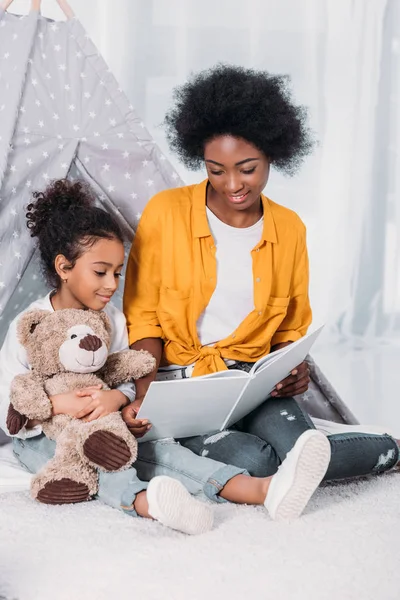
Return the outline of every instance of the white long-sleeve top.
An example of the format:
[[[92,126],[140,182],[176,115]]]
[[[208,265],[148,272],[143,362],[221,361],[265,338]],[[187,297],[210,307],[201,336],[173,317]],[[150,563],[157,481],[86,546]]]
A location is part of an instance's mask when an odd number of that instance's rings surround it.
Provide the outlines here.
[[[10,399],[10,389],[12,380],[16,375],[25,373],[30,370],[26,350],[20,343],[17,336],[17,324],[21,315],[18,315],[11,323],[2,347],[0,351],[0,428],[10,435],[7,428],[6,421]],[[129,348],[125,316],[121,311],[111,304],[107,304],[105,311],[110,320],[112,329],[110,353],[121,351]],[[34,309],[53,310],[49,294],[33,302],[24,312]],[[43,428],[39,425],[29,429],[23,428],[15,437],[25,439],[39,435]],[[121,385],[117,388],[132,401],[135,396],[135,385],[130,383]]]

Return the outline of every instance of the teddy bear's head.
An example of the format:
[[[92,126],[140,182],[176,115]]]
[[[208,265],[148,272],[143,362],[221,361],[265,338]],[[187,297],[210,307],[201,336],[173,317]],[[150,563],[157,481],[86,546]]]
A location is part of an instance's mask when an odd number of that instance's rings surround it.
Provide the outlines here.
[[[34,310],[24,313],[18,322],[17,329],[19,341],[26,349],[29,363],[34,371],[48,377],[60,372],[89,373],[98,371],[106,362],[111,341],[111,325],[106,313],[88,310],[64,309],[55,311],[39,310]]]

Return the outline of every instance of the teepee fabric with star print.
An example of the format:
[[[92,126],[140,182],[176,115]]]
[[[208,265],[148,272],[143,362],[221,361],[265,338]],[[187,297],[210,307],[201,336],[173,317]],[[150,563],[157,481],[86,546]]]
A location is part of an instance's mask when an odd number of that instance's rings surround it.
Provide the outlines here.
[[[103,206],[118,217],[128,239],[132,239],[135,228],[147,201],[155,192],[182,184],[176,172],[154,142],[82,26],[76,18],[60,22],[50,21],[34,11],[23,18],[3,11],[0,15],[0,273],[0,342],[10,320],[23,309],[38,295],[46,291],[38,272],[34,257],[35,245],[26,227],[25,210],[33,191],[43,189],[52,180],[65,177],[85,179],[93,188]]]

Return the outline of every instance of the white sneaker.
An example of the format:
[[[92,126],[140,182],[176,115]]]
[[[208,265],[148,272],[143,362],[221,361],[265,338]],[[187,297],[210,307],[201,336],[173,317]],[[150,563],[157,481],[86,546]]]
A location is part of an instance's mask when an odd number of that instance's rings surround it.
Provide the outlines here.
[[[210,530],[213,525],[213,511],[210,506],[194,498],[183,485],[178,480],[165,476],[157,476],[150,481],[147,490],[147,497],[149,509],[149,514],[156,520],[166,526],[187,534],[200,534]]]
[[[313,429],[307,431],[300,436],[294,446],[280,466],[276,474],[272,478],[264,505],[273,520],[292,520],[300,516],[312,495],[319,485],[325,475],[330,461],[331,451],[329,440],[322,432]]]

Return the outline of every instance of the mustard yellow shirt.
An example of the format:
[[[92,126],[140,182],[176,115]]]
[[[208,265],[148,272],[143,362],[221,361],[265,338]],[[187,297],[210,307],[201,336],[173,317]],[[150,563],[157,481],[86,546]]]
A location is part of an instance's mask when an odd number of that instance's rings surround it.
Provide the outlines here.
[[[197,320],[209,302],[215,289],[217,272],[216,250],[206,216],[206,180],[199,184],[164,191],[154,196],[147,205],[141,218],[130,253],[127,267],[124,298],[124,310],[127,320],[130,344],[145,338],[162,338],[164,342],[164,359],[171,364],[187,365],[195,363],[194,376],[227,369],[223,358],[253,362],[268,354],[272,345],[288,341],[295,341],[304,336],[311,321],[311,312],[308,293],[309,274],[305,227],[297,214],[263,196],[264,222],[262,238],[252,251],[254,291],[254,309],[230,335],[212,347],[201,346],[196,327]]]

